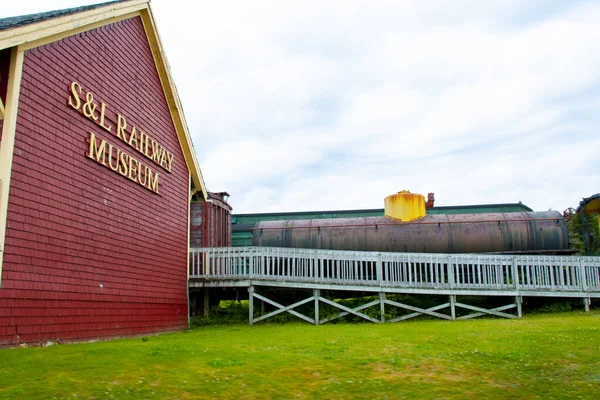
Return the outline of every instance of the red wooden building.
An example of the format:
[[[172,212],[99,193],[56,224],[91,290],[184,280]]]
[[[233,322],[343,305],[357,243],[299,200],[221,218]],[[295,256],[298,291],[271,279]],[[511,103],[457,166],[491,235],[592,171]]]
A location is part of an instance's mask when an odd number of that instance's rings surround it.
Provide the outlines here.
[[[183,329],[188,325],[187,291],[190,200],[207,201],[207,194],[180,105],[147,0],[129,0],[0,20],[0,346],[51,340],[80,340],[144,334]]]

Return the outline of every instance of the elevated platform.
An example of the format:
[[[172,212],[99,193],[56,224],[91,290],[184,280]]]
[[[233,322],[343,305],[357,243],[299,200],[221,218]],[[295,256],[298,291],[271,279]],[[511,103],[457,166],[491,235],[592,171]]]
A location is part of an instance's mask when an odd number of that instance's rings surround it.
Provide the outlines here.
[[[256,247],[237,247],[233,248],[199,248],[190,250],[189,288],[248,288],[250,303],[250,323],[257,322],[285,311],[314,324],[325,323],[318,316],[319,303],[325,303],[342,310],[339,316],[353,314],[374,322],[384,322],[385,305],[412,310],[412,316],[425,314],[446,319],[456,319],[456,306],[476,312],[462,318],[488,314],[510,318],[522,316],[521,305],[523,296],[535,296],[581,298],[587,311],[592,298],[600,298],[600,257],[507,255],[481,254],[432,254],[364,252]],[[449,302],[429,309],[421,309],[386,299],[386,294],[449,295]],[[346,291],[370,293],[380,298],[375,302],[370,302],[353,309],[348,309],[322,296],[322,291]],[[275,288],[311,291],[313,295],[289,306],[284,306],[256,292],[258,288]],[[484,309],[457,302],[457,296],[502,296],[515,298],[514,303],[495,309]],[[254,319],[254,298],[276,307],[276,311]],[[310,318],[292,310],[309,302],[315,302],[314,315]],[[376,320],[359,312],[363,309],[379,305],[381,318]],[[513,308],[517,310],[516,315],[503,312]],[[448,314],[437,312],[448,308]]]

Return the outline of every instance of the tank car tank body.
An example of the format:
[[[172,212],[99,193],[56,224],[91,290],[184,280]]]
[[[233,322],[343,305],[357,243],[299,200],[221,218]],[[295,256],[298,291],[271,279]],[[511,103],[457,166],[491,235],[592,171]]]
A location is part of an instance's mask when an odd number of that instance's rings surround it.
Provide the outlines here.
[[[253,233],[253,246],[260,246],[363,251],[439,253],[535,253],[540,254],[569,253],[569,243],[567,225],[561,214],[555,211],[527,212],[503,213],[427,215],[411,221],[401,221],[388,217],[378,217],[269,221],[258,222]]]

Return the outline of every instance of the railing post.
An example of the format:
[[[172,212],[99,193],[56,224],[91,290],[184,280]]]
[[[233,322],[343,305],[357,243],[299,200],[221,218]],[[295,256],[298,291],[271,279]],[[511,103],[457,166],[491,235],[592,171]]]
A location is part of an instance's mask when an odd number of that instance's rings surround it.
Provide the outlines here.
[[[253,305],[254,297],[254,288],[255,287],[251,286],[248,288],[249,296],[249,325],[253,325],[253,317],[254,309]]]
[[[385,293],[381,292],[379,293],[380,307],[380,314],[381,312],[380,319],[383,324],[385,321]]]
[[[382,264],[382,257],[381,253],[377,253],[376,258],[376,274],[377,282],[378,280],[380,287],[383,283]]]
[[[453,289],[455,285],[455,264],[452,256],[448,255],[447,259],[448,271],[448,280],[450,288]]]
[[[248,271],[250,279],[251,278],[253,278],[255,274],[254,259],[252,252],[250,252],[249,259],[249,271]]]
[[[587,292],[588,288],[587,284],[587,280],[584,262],[584,258],[583,257],[579,257],[579,262],[580,282],[581,288],[583,292]],[[588,306],[588,311],[589,309],[589,304]]]
[[[322,256],[319,256],[318,259],[318,263],[319,273],[318,277],[321,282],[324,281],[324,269]]]
[[[317,255],[315,252],[311,250],[310,255],[310,263],[312,270],[313,277],[313,281],[317,282],[319,278],[318,275],[319,263]]]
[[[517,264],[516,257],[515,255],[512,259],[512,269],[513,281],[516,292],[517,291],[519,290],[519,280],[518,269]]]
[[[589,297],[585,297],[587,298],[583,298],[584,305],[584,309],[586,313],[588,313],[590,312],[591,298]]]
[[[522,296],[516,296],[515,301],[516,299],[517,310],[517,314],[519,318],[522,318],[523,313],[522,312]]]
[[[456,296],[454,295],[450,295],[450,300],[451,318],[452,320],[456,320],[456,305],[455,307],[456,300]]]
[[[315,325],[319,325],[319,303],[320,291],[319,289],[315,289],[313,290],[314,300],[314,305],[315,309],[314,322]]]

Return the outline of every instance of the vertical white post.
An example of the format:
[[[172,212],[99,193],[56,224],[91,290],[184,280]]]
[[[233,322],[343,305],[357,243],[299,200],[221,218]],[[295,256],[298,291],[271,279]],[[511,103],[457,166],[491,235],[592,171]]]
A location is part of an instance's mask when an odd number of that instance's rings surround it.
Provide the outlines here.
[[[253,317],[254,309],[253,305],[254,297],[254,288],[255,287],[251,286],[248,288],[249,296],[249,325],[253,325]]]
[[[456,319],[456,306],[455,308],[456,296],[454,295],[450,295],[450,301],[451,315],[451,319],[454,320]]]
[[[519,318],[522,318],[523,313],[522,312],[522,296],[516,296],[515,300],[516,300],[517,309],[517,313]]]
[[[249,272],[249,277],[252,278],[254,277],[256,272],[255,269],[254,260],[254,256],[255,255],[251,254],[249,256],[249,269],[248,274]]]
[[[380,314],[381,312],[380,319],[383,324],[385,321],[385,293],[381,292],[379,293],[380,307]]]
[[[209,269],[209,254],[207,250],[204,254],[204,259],[205,257],[204,264],[205,268],[204,269],[204,273],[205,277],[209,275],[210,270]]]
[[[324,281],[324,269],[322,257],[319,257],[318,260],[318,264],[319,270],[318,277],[321,282]]]
[[[588,297],[583,299],[585,312],[588,313],[590,312],[591,298]]]
[[[383,277],[382,274],[382,257],[381,253],[377,253],[376,258],[377,256],[376,263],[376,277],[379,284],[381,287]]]
[[[451,289],[454,288],[455,282],[455,266],[453,258],[450,256],[447,257],[448,278],[448,282]]]
[[[513,284],[514,286],[517,291],[519,290],[519,278],[517,264],[516,257],[513,257],[512,260],[512,266]]]
[[[586,292],[587,290],[587,282],[584,263],[584,259],[583,257],[579,257],[579,266],[580,282],[582,291]]]
[[[314,297],[314,304],[315,308],[314,323],[315,325],[319,325],[320,324],[319,317],[319,304],[320,290],[318,289],[314,289],[313,293]]]
[[[3,258],[5,247],[5,237],[7,225],[8,207],[9,194],[15,141],[17,116],[24,59],[24,50],[20,49],[19,46],[13,46],[11,52],[6,97],[6,106],[4,110],[3,123],[0,145],[0,287],[2,280],[2,272]]]

